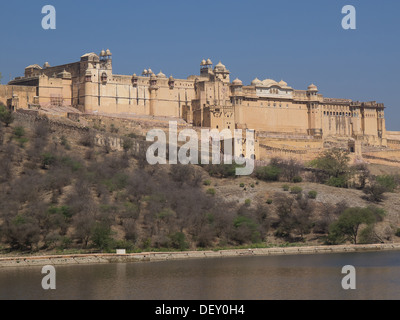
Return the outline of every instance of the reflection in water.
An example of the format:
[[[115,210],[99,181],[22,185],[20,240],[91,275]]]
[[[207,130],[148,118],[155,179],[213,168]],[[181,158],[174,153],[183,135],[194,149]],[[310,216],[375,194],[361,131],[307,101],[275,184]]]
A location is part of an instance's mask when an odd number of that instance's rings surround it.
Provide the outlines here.
[[[378,252],[374,253],[352,253],[344,254],[225,258],[145,263],[92,265],[80,266],[57,266],[57,291],[44,291],[41,287],[41,268],[0,269],[0,299],[94,299],[171,300],[251,300],[291,299],[400,299],[400,252]],[[348,291],[342,290],[341,283],[343,276],[341,272],[342,266],[351,264],[355,266],[357,271],[357,290]]]

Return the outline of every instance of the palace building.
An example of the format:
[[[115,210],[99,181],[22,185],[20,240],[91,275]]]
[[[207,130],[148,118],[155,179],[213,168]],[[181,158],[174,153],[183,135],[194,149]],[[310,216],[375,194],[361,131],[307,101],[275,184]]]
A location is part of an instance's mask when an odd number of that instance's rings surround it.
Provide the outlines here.
[[[118,75],[113,73],[111,50],[102,50],[100,54],[90,53],[83,55],[78,62],[53,67],[46,63],[42,67],[36,64],[28,66],[23,77],[15,78],[0,90],[0,100],[5,99],[9,108],[50,108],[54,106],[68,106],[78,109],[81,113],[118,116],[123,115],[179,118],[196,127],[223,129],[254,129],[260,136],[275,135],[307,136],[311,139],[324,139],[328,137],[348,137],[375,146],[386,146],[386,139],[384,105],[376,102],[362,102],[345,99],[327,98],[320,94],[316,85],[312,84],[305,90],[294,89],[284,81],[254,79],[250,84],[244,85],[240,79],[230,80],[230,71],[220,62],[216,65],[209,59],[204,59],[200,64],[199,74],[190,76],[186,79],[176,79],[172,76],[168,77],[160,71],[157,75],[149,68],[138,74],[128,75]]]

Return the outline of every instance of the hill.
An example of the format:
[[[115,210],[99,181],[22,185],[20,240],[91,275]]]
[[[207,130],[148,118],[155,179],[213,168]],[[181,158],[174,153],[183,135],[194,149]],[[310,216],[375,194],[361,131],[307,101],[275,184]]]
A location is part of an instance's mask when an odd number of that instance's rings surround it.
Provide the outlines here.
[[[153,251],[233,247],[331,243],[331,228],[350,207],[369,208],[376,218],[373,224],[361,223],[360,228],[369,232],[359,233],[357,240],[364,243],[389,242],[400,242],[396,234],[400,225],[399,213],[400,203],[397,185],[389,192],[384,190],[381,201],[374,202],[366,199],[367,193],[361,190],[377,179],[373,174],[396,178],[396,168],[371,166],[366,182],[361,187],[353,181],[359,179],[360,171],[356,172],[347,188],[338,188],[322,183],[316,171],[300,163],[277,159],[265,170],[277,169],[277,178],[267,179],[258,173],[248,177],[234,177],[231,166],[150,166],[133,146],[144,141],[136,131],[119,133],[111,127],[109,133],[62,120],[30,118],[19,116],[11,126],[0,128],[0,247],[3,254],[43,252],[54,253],[77,251],[84,252],[110,251],[123,247],[130,251],[155,250]],[[294,176],[285,174],[294,169]],[[344,237],[340,242],[352,241]]]

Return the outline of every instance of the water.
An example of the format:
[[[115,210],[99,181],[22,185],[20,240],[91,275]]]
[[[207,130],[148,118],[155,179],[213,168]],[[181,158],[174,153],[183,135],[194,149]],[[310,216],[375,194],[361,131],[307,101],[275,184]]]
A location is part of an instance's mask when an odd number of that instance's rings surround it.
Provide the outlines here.
[[[46,291],[41,288],[42,275],[40,267],[13,269],[0,269],[0,299],[60,299],[111,300],[115,299],[134,300],[264,300],[287,299],[311,299],[326,300],[339,299],[400,300],[400,252],[370,252],[364,253],[255,257],[243,257],[123,264],[106,264],[56,267],[56,290]],[[342,289],[341,283],[344,276],[341,271],[344,265],[353,265],[357,271],[357,289],[346,291]]]

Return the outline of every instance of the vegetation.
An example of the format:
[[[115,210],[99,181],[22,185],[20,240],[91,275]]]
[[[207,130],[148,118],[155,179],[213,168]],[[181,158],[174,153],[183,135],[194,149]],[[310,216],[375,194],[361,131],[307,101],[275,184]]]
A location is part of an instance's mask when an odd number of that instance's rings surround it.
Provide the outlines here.
[[[381,210],[377,210],[373,208],[360,208],[356,207],[347,209],[341,214],[338,220],[330,226],[329,233],[328,242],[334,244],[344,243],[346,241],[350,241],[354,244],[358,244],[359,234],[361,233],[362,242],[367,243],[371,241],[375,235],[374,226],[377,222],[383,218],[384,214]],[[365,229],[362,229],[363,225]]]
[[[325,151],[321,156],[311,162],[311,166],[318,169],[322,170],[324,174],[320,179],[327,184],[331,186],[345,188],[343,187],[347,187],[348,183],[349,162],[350,160],[348,152],[341,149],[336,148]]]
[[[256,177],[261,180],[266,181],[278,181],[279,179],[279,175],[281,174],[281,170],[277,167],[273,165],[269,165],[269,166],[262,167],[257,169],[255,173]]]
[[[4,105],[0,105],[0,121],[4,123],[7,128],[10,124],[12,124],[14,120],[14,116],[12,115],[11,111],[7,110],[7,109]]]
[[[326,154],[317,161],[311,173],[294,160],[273,159],[269,165],[256,170],[255,175],[258,180],[287,183],[281,187],[286,192],[266,193],[264,198],[259,198],[264,183],[255,183],[251,180],[239,184],[235,179],[237,165],[195,166],[187,165],[149,166],[141,155],[134,156],[129,136],[123,139],[123,151],[119,152],[94,145],[94,131],[89,130],[76,137],[68,136],[63,132],[51,132],[44,122],[28,128],[22,127],[17,123],[8,128],[0,126],[0,240],[0,245],[4,252],[17,250],[30,253],[40,250],[53,250],[59,252],[64,250],[109,252],[119,248],[125,248],[129,251],[154,250],[185,250],[189,249],[252,246],[268,247],[267,239],[273,238],[282,245],[300,244],[310,239],[335,244],[347,242],[358,243],[380,242],[375,226],[383,219],[385,213],[375,207],[361,208],[351,208],[345,203],[327,204],[311,200],[317,198],[318,194],[315,190],[303,194],[303,189],[296,182],[317,180],[322,183],[341,181],[333,184],[362,189],[370,201],[384,201],[384,193],[396,191],[399,179],[395,176],[372,177],[367,170],[350,168],[342,152]],[[213,181],[218,178],[231,180],[233,193],[242,192],[242,198],[227,197]],[[355,173],[362,175],[362,179],[355,179]]]
[[[290,190],[292,194],[296,194],[297,195],[302,193],[303,189],[301,187],[295,186],[290,189]]]
[[[308,196],[310,199],[316,199],[318,194],[317,191],[311,190],[313,191],[309,191]]]

